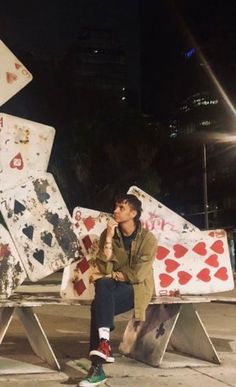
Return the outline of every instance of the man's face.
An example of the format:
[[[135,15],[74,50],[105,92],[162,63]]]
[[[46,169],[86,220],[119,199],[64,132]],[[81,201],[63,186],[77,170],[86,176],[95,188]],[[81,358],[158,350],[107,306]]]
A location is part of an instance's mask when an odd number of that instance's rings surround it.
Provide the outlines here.
[[[126,222],[131,220],[135,217],[137,213],[136,210],[132,209],[132,207],[125,201],[118,203],[115,204],[115,208],[113,212],[113,214],[114,218],[117,223],[121,223]]]

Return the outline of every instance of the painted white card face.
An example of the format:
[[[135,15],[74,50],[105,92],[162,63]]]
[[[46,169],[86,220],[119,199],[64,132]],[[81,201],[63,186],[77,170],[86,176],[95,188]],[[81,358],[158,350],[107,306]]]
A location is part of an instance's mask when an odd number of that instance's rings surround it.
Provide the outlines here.
[[[64,298],[86,300],[92,300],[94,296],[94,286],[90,281],[90,277],[96,268],[94,267],[94,263],[98,249],[99,238],[102,232],[106,227],[109,218],[109,214],[97,211],[79,207],[76,207],[73,212],[73,228],[82,247],[83,255],[82,259],[78,262],[73,263],[65,268],[64,270],[61,289],[61,296]]]
[[[19,92],[23,88],[33,79],[32,75],[20,61],[16,57],[0,39],[0,101],[0,107],[13,96]]]
[[[1,191],[15,185],[34,171],[46,171],[47,169],[53,143],[55,134],[55,130],[53,127],[17,117],[8,114],[0,113],[0,181]]]
[[[16,288],[23,282],[26,277],[26,273],[22,264],[18,253],[16,249],[9,233],[4,226],[0,223],[0,298],[9,298]]]
[[[36,281],[64,267],[79,258],[80,247],[76,236],[73,231],[71,218],[63,199],[52,175],[44,172],[36,174],[34,178],[28,178],[25,183],[5,191],[1,195],[1,211],[16,247],[29,277],[32,281]]]
[[[129,187],[128,193],[136,195],[142,203],[142,210],[141,220],[143,227],[153,232],[153,234],[158,238],[162,232],[168,233],[172,240],[178,240],[179,236],[179,233],[185,233],[192,232],[198,230],[198,228],[164,205],[146,193],[136,186]]]
[[[225,230],[211,230],[209,231],[198,231],[190,233],[179,234],[179,240],[172,240],[167,233],[164,232],[160,235],[156,258],[153,265],[154,270],[155,290],[157,296],[165,295],[186,294],[191,294],[195,295],[219,292],[234,289],[234,283],[227,240],[227,236]]]

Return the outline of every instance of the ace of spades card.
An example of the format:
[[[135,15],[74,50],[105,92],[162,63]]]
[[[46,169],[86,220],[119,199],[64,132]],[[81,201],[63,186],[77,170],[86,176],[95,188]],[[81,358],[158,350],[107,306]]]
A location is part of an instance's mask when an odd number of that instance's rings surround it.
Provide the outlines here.
[[[128,191],[129,194],[134,194],[142,203],[142,207],[141,222],[144,228],[148,229],[150,231],[159,239],[159,237],[163,232],[167,233],[174,240],[178,240],[179,236],[179,233],[187,233],[196,231],[198,228],[170,209],[139,188],[135,186],[131,186]]]
[[[221,230],[202,231],[198,231],[190,233],[179,234],[179,239],[175,240],[171,239],[168,234],[164,232],[160,235],[156,258],[153,265],[156,296],[164,295],[189,294],[195,295],[219,292],[234,289],[234,283],[230,259],[226,231]]]
[[[0,113],[0,182],[1,190],[9,188],[24,180],[29,175],[36,171],[46,171],[48,164],[52,147],[55,134],[55,130],[53,127],[17,117],[8,114]]]
[[[26,273],[22,264],[18,253],[16,249],[9,233],[4,226],[0,223],[0,298],[9,298],[16,288],[23,282],[26,277]]]
[[[32,75],[20,61],[16,57],[0,39],[0,101],[0,107],[13,96],[17,93],[29,83],[33,79]]]
[[[80,247],[76,236],[73,232],[71,218],[69,213],[54,179],[51,174],[42,172],[30,177],[22,184],[5,191],[1,195],[1,210],[3,216],[22,261],[29,278],[34,282],[64,267],[79,258],[80,252]]]
[[[82,248],[83,255],[79,261],[71,264],[64,269],[61,288],[61,296],[64,298],[86,300],[92,300],[94,296],[94,285],[89,281],[92,274],[94,275],[97,271],[95,263],[96,254],[98,250],[99,239],[102,232],[106,227],[110,215],[106,213],[80,207],[76,207],[73,212],[73,228]]]

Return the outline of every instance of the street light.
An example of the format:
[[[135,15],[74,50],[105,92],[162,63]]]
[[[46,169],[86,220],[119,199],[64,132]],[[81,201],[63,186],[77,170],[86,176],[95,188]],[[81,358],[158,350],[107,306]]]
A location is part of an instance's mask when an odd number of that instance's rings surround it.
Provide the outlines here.
[[[205,225],[205,229],[209,229],[209,215],[208,194],[208,187],[207,166],[207,149],[206,142],[204,142],[203,145],[203,160],[202,158],[203,164],[203,183],[204,203],[204,213]],[[228,135],[224,133],[219,133],[215,132],[213,133],[209,133],[207,136],[207,141],[212,141],[216,143],[236,143],[236,135]],[[206,137],[206,135],[204,132],[204,137]]]

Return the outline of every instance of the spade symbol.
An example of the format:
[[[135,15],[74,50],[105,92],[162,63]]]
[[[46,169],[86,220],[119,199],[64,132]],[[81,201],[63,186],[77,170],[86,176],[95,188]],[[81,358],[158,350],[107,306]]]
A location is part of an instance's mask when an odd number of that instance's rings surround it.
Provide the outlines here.
[[[24,228],[23,227],[22,231],[28,238],[32,240],[34,231],[34,227],[32,225],[28,226],[27,223]]]
[[[52,214],[48,220],[52,225],[57,226],[59,222],[59,218],[58,214],[53,214],[53,216]]]
[[[41,250],[36,249],[33,255],[33,256],[39,263],[43,264],[44,262],[44,252],[45,251]]]
[[[50,195],[46,192],[39,192],[37,195],[40,202],[41,203],[45,202],[48,203],[48,201],[47,201],[50,197]]]
[[[14,213],[16,214],[20,214],[21,216],[26,209],[26,207],[18,201],[16,200],[15,199],[14,206]]]
[[[52,241],[52,234],[50,233],[44,232],[42,236],[41,237],[42,241],[50,247],[51,247]]]

